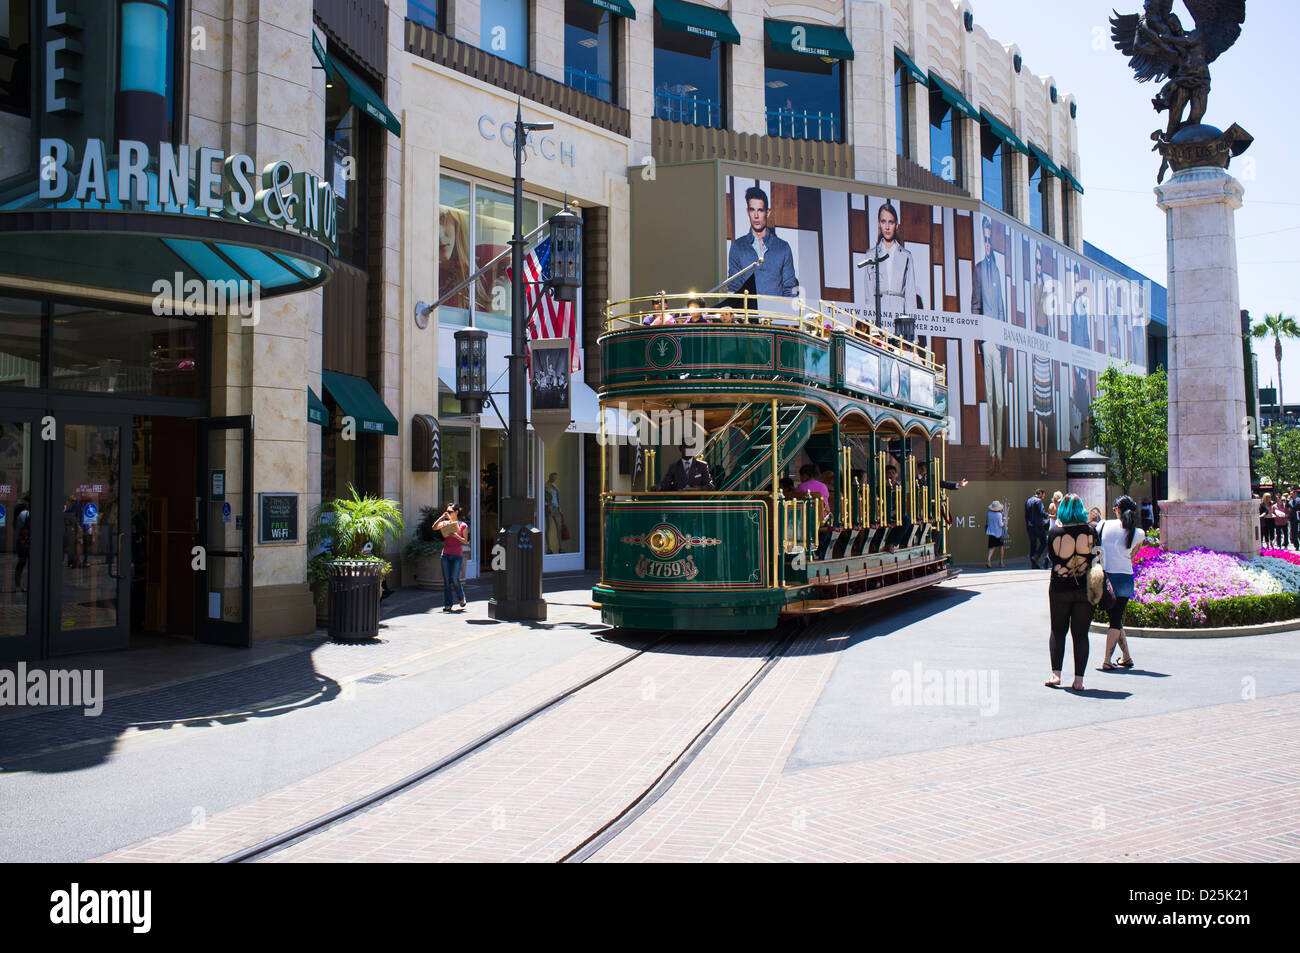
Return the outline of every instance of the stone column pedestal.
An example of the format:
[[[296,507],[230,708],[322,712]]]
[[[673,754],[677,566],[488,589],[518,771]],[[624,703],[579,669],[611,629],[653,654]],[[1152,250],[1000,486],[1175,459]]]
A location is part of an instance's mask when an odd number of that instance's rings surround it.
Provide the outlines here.
[[[1242,353],[1234,215],[1245,190],[1222,168],[1205,166],[1180,170],[1155,190],[1159,205],[1167,214],[1169,317],[1169,501],[1162,501],[1161,542],[1166,549],[1177,551],[1199,546],[1221,551],[1255,555],[1259,552],[1257,504],[1251,503],[1243,361]]]

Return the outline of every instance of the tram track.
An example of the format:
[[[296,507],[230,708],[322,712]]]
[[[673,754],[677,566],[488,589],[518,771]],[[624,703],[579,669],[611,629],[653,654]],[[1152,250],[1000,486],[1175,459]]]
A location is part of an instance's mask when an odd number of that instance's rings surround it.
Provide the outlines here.
[[[406,794],[468,762],[527,726],[535,726],[563,705],[638,660],[657,654],[653,650],[673,639],[679,633],[663,633],[653,637],[650,642],[495,727],[448,754],[402,778],[342,806],[216,861],[220,863],[241,863],[261,861],[289,848],[298,848],[314,839]],[[690,733],[685,745],[672,752],[665,751],[658,763],[665,765],[637,793],[621,802],[621,809],[606,812],[607,820],[593,824],[592,832],[554,858],[560,862],[581,862],[589,858],[631,825],[670,789],[798,639],[827,624],[819,622],[807,627],[789,622],[780,628],[787,630],[769,641],[761,653],[763,660],[721,704],[712,707],[702,726]]]

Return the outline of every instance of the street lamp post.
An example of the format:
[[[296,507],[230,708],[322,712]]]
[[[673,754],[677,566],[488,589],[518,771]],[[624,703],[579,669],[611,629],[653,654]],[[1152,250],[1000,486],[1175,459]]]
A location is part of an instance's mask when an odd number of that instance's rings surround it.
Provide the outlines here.
[[[522,162],[529,132],[553,129],[553,123],[525,123],[522,118],[521,105],[517,104],[514,139],[514,210],[513,235],[511,240],[512,346],[508,361],[510,416],[508,432],[508,468],[506,474],[507,498],[502,502],[499,527],[491,553],[490,567],[494,573],[493,596],[488,605],[489,617],[501,620],[545,620],[547,613],[546,603],[542,598],[542,531],[535,526],[536,500],[531,496],[528,481],[528,425],[526,409],[526,308],[523,260],[527,239],[523,233],[523,189]]]

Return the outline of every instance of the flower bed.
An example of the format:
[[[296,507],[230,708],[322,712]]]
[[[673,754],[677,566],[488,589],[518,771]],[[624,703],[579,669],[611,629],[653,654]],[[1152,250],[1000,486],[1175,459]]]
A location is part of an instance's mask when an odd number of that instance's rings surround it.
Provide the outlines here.
[[[1253,625],[1300,617],[1300,555],[1280,550],[1264,550],[1260,556],[1244,559],[1234,555],[1202,549],[1170,553],[1145,545],[1134,556],[1134,596],[1126,608],[1123,623],[1137,627],[1192,628]],[[1095,618],[1106,622],[1107,615],[1099,609]]]

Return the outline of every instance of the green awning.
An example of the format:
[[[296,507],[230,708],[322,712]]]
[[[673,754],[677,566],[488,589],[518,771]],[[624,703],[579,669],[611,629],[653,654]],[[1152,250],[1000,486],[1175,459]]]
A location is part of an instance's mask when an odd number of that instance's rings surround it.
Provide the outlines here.
[[[324,427],[328,422],[328,411],[325,405],[313,390],[309,386],[308,391],[308,405],[307,418],[310,423]]]
[[[914,80],[925,86],[929,87],[929,81],[927,76],[907,54],[895,48],[895,56]]]
[[[1060,171],[1064,181],[1068,183],[1071,187],[1080,194],[1084,194],[1084,189],[1075,177],[1064,166],[1060,166]]]
[[[370,383],[365,379],[324,370],[322,377],[323,388],[335,400],[343,414],[354,418],[360,433],[379,433],[392,436],[398,434],[398,423]]]
[[[630,0],[584,0],[584,2],[601,9],[606,10],[629,19],[636,19],[636,12]]]
[[[1064,179],[1061,171],[1043,151],[1029,142],[1028,147],[1032,156],[1038,161],[1044,172],[1059,179]]]
[[[848,37],[842,29],[810,24],[783,21],[767,20],[765,24],[766,32],[774,49],[785,52],[798,53],[843,60],[853,60],[854,52]]]
[[[335,81],[344,82],[348,87],[350,99],[362,112],[381,124],[394,134],[400,137],[401,133],[400,122],[384,103],[379,94],[368,84],[349,68],[329,57],[320,46],[313,33],[313,49],[318,59],[326,69],[327,77]]]
[[[728,14],[723,11],[677,0],[654,0],[655,9],[662,19],[665,26],[686,33],[734,44],[740,44],[740,37]]]
[[[1002,123],[985,109],[981,109],[981,114],[983,118],[989,125],[995,136],[1022,154],[1029,155],[1029,148],[1014,133],[1008,126]]]
[[[931,70],[929,74],[931,86],[939,91],[942,98],[969,118],[977,122],[981,121],[981,115],[970,102],[965,99],[957,89],[945,81]]]

